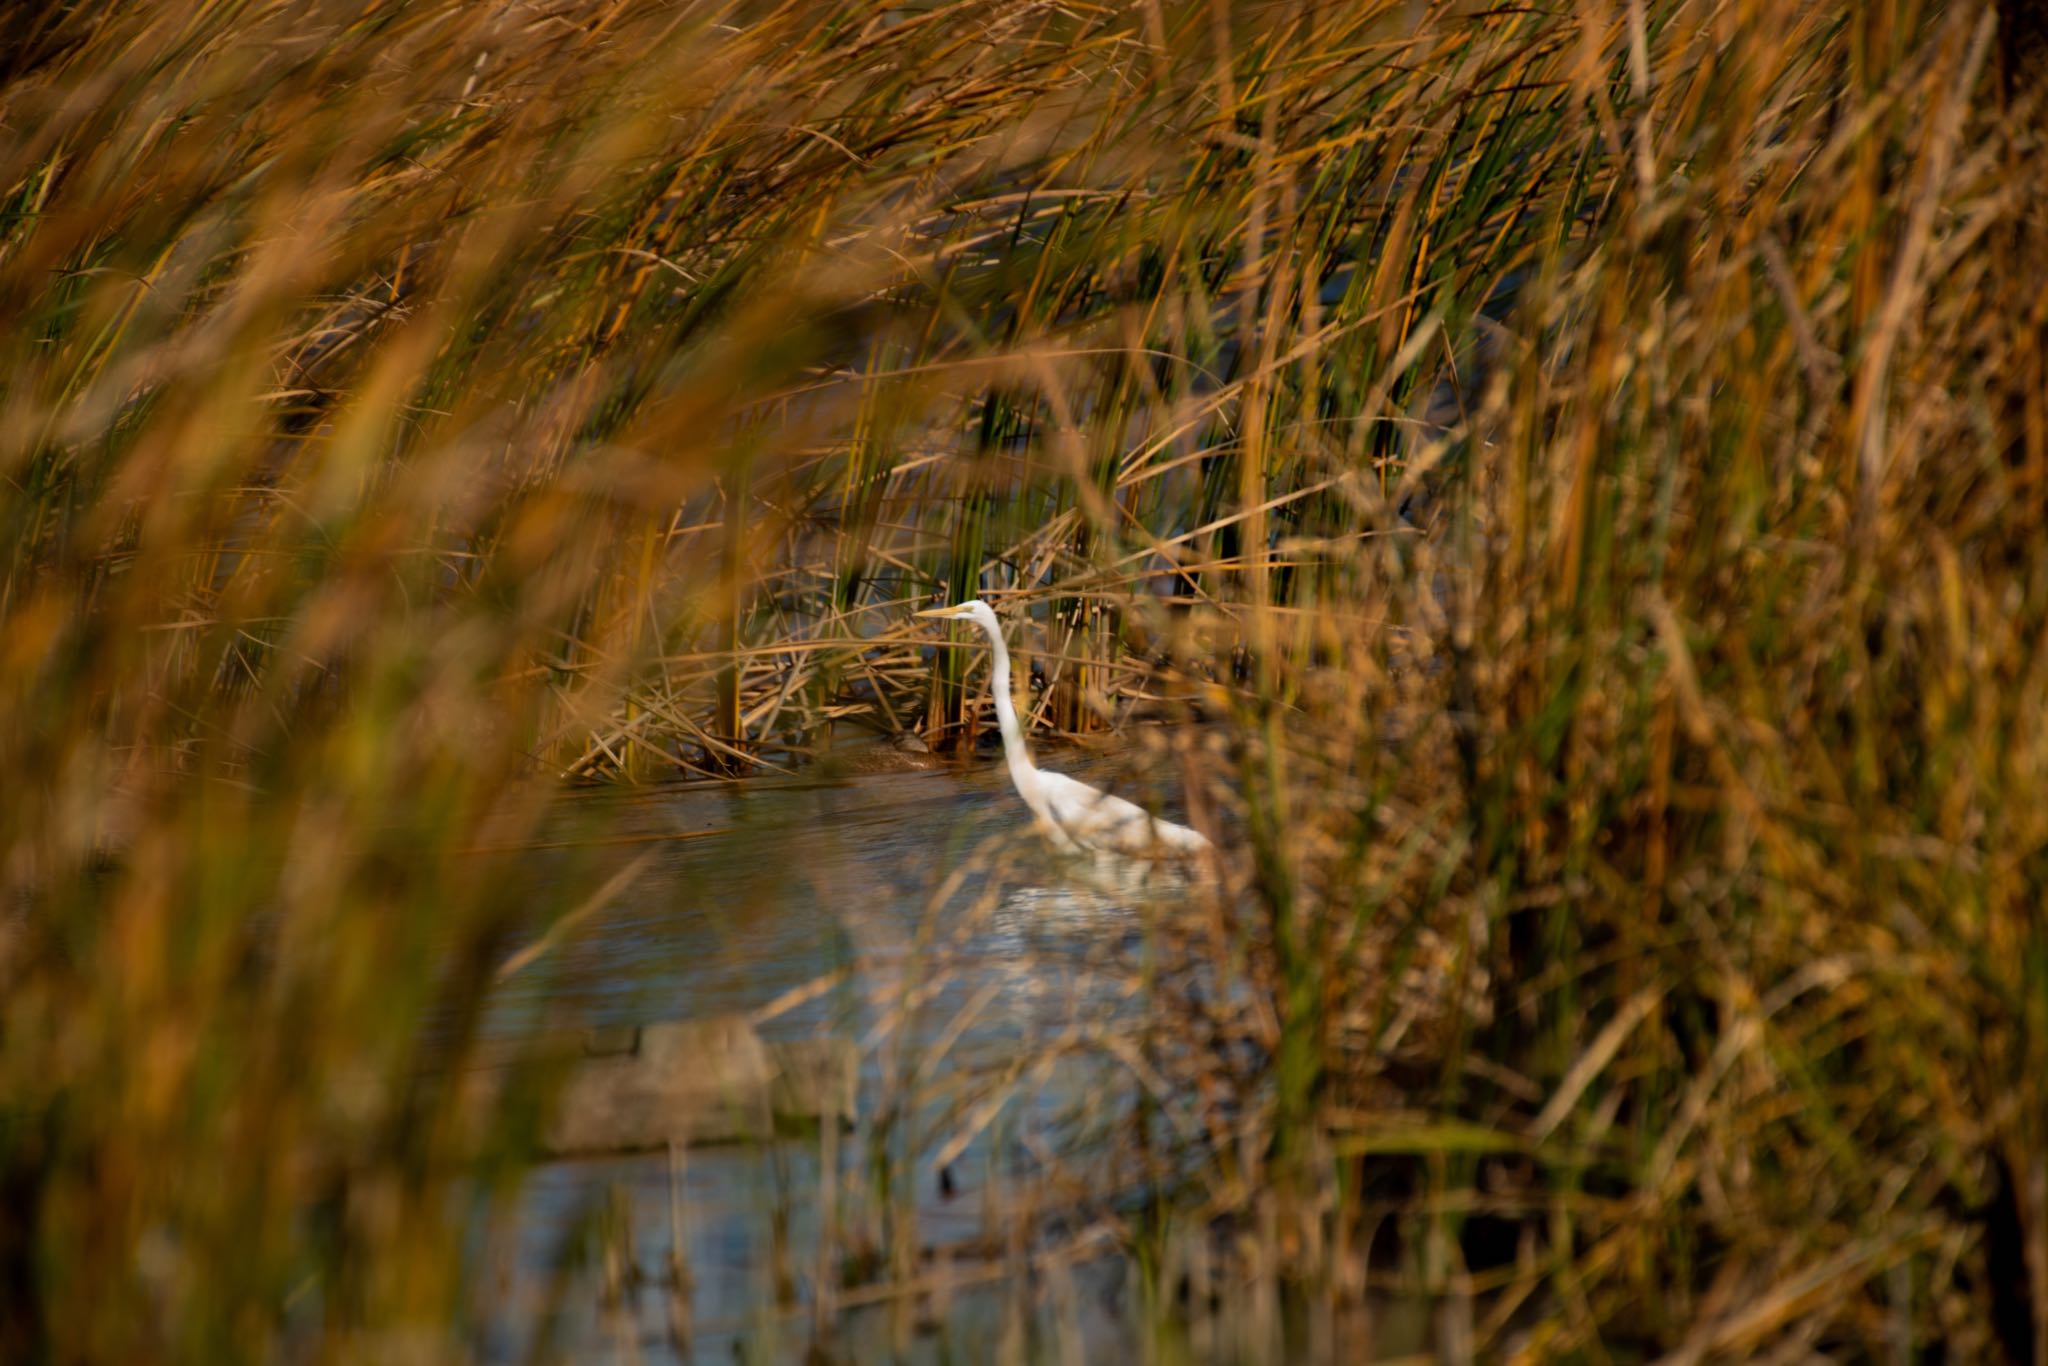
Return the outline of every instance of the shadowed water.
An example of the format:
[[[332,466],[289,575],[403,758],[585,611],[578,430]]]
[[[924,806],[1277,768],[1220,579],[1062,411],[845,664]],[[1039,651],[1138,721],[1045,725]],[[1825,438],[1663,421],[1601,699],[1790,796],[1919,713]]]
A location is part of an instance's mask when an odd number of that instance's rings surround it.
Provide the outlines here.
[[[1126,1133],[1146,1088],[1109,1039],[1140,1021],[1146,948],[1162,916],[1185,915],[1197,899],[1183,877],[1062,863],[1038,848],[1000,765],[787,784],[758,783],[599,794],[573,802],[532,860],[535,881],[603,878],[643,854],[647,865],[613,904],[502,987],[487,1028],[501,1037],[564,1024],[620,1025],[731,1014],[751,1016],[766,1039],[844,1038],[860,1048],[860,1121],[851,1133],[548,1164],[533,1173],[493,1274],[505,1312],[485,1346],[492,1359],[525,1359],[537,1345],[576,1359],[618,1353],[621,1360],[796,1360],[815,1347],[846,1359],[982,1359],[1001,1351],[1078,1360],[1138,1350],[1146,1332],[1140,1288],[1101,1223],[1079,1213],[1091,1194],[1113,1205],[1119,1176],[1108,1135]],[[1188,1340],[1195,1358],[1263,1357],[1242,1334],[1271,1334],[1274,1325],[1248,1322]],[[554,1339],[538,1345],[524,1331],[539,1316]],[[1111,776],[1095,764],[1067,765],[1090,782]],[[819,1172],[829,1153],[835,1175],[823,1195]],[[677,1291],[677,1248],[688,1286]]]

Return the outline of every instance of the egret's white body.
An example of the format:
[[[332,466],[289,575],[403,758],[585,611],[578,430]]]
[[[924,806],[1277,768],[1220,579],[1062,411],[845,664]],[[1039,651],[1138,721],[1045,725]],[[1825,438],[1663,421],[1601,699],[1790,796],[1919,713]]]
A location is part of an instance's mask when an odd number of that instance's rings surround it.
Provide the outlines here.
[[[979,599],[921,612],[919,616],[974,621],[989,639],[993,655],[991,686],[1010,777],[1041,830],[1056,847],[1066,850],[1155,858],[1187,858],[1211,847],[1209,841],[1196,830],[1159,818],[1128,800],[1097,790],[1066,775],[1038,768],[1029,756],[1011,694],[1010,658],[999,622],[990,606]]]

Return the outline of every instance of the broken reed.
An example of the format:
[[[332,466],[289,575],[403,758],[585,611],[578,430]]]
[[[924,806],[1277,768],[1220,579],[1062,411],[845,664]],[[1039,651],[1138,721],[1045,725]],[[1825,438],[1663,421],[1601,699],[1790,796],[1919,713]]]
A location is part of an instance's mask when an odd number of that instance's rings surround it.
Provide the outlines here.
[[[1541,11],[1468,5],[798,6],[232,5],[194,1],[14,20],[0,93],[0,425],[5,875],[17,912],[0,947],[0,1175],[22,1213],[0,1241],[0,1348],[120,1358],[248,1353],[463,1320],[471,1285],[460,1227],[436,1201],[476,1148],[419,1063],[461,1053],[514,928],[516,868],[452,852],[514,842],[553,798],[529,773],[636,777],[788,767],[828,744],[832,722],[962,733],[969,657],[927,650],[904,617],[934,596],[996,595],[1027,637],[1069,729],[1192,692],[1222,711],[1231,760],[1187,756],[1245,895],[1215,953],[1254,988],[1260,1066],[1217,1092],[1266,1142],[1216,1146],[1212,1216],[1282,1201],[1292,1278],[1330,1288],[1380,1198],[1429,1253],[1430,1276],[1533,1307],[1536,1350],[1577,1356],[1615,1338],[1705,1352],[1948,1341],[2043,1359],[2048,1307],[2044,750],[2040,209],[2023,14],[1888,2],[1760,15],[1642,2]]]

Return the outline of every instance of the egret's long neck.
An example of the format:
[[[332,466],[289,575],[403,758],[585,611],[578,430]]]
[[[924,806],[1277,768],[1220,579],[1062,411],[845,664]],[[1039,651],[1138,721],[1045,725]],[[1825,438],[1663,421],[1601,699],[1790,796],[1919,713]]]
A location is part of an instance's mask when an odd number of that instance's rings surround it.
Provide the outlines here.
[[[1011,692],[1010,657],[999,626],[984,623],[983,628],[990,639],[992,650],[991,686],[1007,762],[1014,780],[1022,790],[1029,786],[1026,779],[1036,771],[1027,751]]]

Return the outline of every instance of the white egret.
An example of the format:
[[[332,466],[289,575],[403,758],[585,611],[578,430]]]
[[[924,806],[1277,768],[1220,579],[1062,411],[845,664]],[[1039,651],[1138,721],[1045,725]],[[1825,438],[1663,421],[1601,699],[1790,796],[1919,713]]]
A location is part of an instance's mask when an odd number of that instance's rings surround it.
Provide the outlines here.
[[[1011,694],[1009,653],[997,618],[988,603],[978,599],[916,613],[920,617],[974,621],[988,637],[993,653],[991,686],[1010,777],[1046,837],[1061,850],[1143,857],[1187,858],[1211,847],[1209,840],[1193,829],[1158,818],[1128,800],[1095,789],[1063,774],[1038,768],[1029,757]]]

